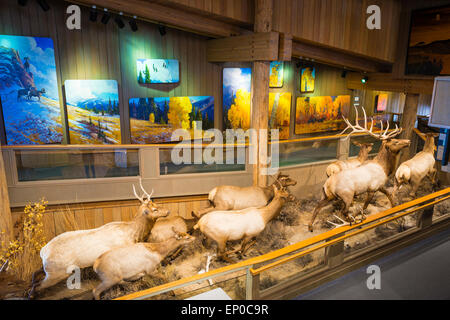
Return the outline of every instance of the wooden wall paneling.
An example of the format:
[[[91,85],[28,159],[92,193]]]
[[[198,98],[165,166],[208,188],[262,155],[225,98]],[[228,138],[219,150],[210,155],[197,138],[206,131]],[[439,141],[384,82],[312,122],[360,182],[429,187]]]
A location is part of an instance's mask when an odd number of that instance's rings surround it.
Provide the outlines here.
[[[55,223],[54,212],[46,212],[43,216],[43,220],[42,218],[43,223],[44,235],[47,242],[51,240],[52,238],[56,236]]]

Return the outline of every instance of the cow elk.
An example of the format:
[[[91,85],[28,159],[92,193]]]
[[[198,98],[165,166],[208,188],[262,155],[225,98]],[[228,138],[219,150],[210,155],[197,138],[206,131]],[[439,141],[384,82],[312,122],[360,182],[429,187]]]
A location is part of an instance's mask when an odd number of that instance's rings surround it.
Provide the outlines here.
[[[197,212],[192,212],[195,216],[200,217],[209,212],[221,210],[239,210],[252,207],[259,207],[266,206],[268,203],[274,196],[273,186],[277,186],[280,188],[285,188],[289,186],[294,186],[297,182],[289,177],[288,175],[284,175],[279,172],[270,186],[264,187],[257,186],[241,187],[226,185],[216,187],[209,192],[208,199],[211,204],[211,206]]]
[[[104,291],[116,284],[126,281],[132,281],[137,280],[147,274],[152,274],[164,258],[179,248],[195,240],[195,238],[185,233],[179,233],[174,230],[175,236],[170,238],[163,242],[157,243],[137,243],[127,245],[110,250],[100,256],[94,263],[93,268],[102,281],[93,291],[93,295],[96,300],[100,299],[100,294]]]
[[[351,142],[360,148],[357,158],[346,160],[341,160],[334,162],[327,167],[326,172],[328,177],[341,171],[358,167],[365,162],[368,158],[369,153],[372,149],[373,143],[365,143]]]
[[[43,269],[37,272],[45,272],[45,278],[36,288],[37,291],[54,285],[69,276],[68,270],[74,266],[80,268],[92,266],[97,258],[104,253],[114,248],[143,241],[147,238],[155,219],[169,215],[169,211],[158,207],[151,199],[151,195],[146,192],[142,185],[142,181],[140,179],[140,186],[144,193],[140,198],[137,194],[133,184],[133,190],[136,197],[140,200],[141,204],[133,220],[128,222],[112,222],[95,229],[71,231],[60,234],[54,238],[41,249],[40,254],[43,264]],[[36,284],[34,282],[30,295],[32,296]]]
[[[179,216],[174,216],[172,217],[166,217],[158,218],[155,223],[152,229],[149,237],[147,242],[162,242],[167,240],[173,237],[178,233],[187,233],[193,229],[194,225],[198,222],[198,218],[190,219],[185,219]]]
[[[402,163],[398,168],[395,174],[394,190],[393,194],[398,202],[397,197],[398,190],[403,184],[410,183],[412,188],[410,195],[414,197],[421,182],[427,175],[431,178],[432,183],[435,184],[436,177],[435,160],[434,156],[435,146],[434,138],[439,135],[435,133],[425,133],[425,144],[423,150],[415,155],[413,158]]]
[[[367,118],[364,108],[364,128],[358,124],[352,125],[344,116],[343,118],[347,126],[342,133],[351,127],[352,131],[347,135],[346,140],[355,132],[364,132],[382,141],[382,144],[376,157],[355,168],[342,171],[329,177],[326,181],[322,189],[322,198],[315,209],[311,221],[308,226],[309,230],[313,232],[313,224],[315,219],[322,207],[335,200],[340,200],[344,203],[344,207],[341,212],[347,220],[346,225],[349,222],[356,222],[356,219],[348,213],[350,207],[353,201],[354,196],[360,194],[367,193],[367,197],[363,207],[363,211],[365,210],[377,191],[384,193],[388,198],[392,206],[394,206],[394,202],[389,192],[385,189],[385,185],[391,173],[393,172],[400,150],[410,145],[410,140],[404,139],[392,139],[396,136],[401,133],[402,129],[397,127],[393,131],[389,132],[389,122],[385,131],[381,120],[381,129],[378,134],[373,132],[374,125],[373,118],[371,122],[371,128],[367,130]],[[356,112],[356,119],[358,119],[358,111],[355,106]],[[362,214],[364,219],[364,213]]]
[[[240,251],[243,255],[251,245],[250,240],[262,232],[265,228],[268,222],[278,215],[287,199],[290,195],[283,187],[280,191],[274,184],[272,187],[274,194],[273,200],[266,206],[258,208],[253,207],[239,210],[223,211],[224,210],[210,212],[200,218],[199,222],[193,228],[198,229],[205,235],[216,242],[218,246],[218,257],[230,262],[226,248],[227,241],[242,240],[240,249],[232,252]]]

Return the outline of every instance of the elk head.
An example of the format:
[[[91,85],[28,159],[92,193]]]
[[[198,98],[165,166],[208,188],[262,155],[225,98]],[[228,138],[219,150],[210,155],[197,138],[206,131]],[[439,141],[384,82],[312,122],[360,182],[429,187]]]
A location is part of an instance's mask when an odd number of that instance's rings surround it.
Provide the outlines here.
[[[142,185],[142,178],[139,179],[140,187],[144,193],[141,197],[137,193],[135,187],[133,183],[133,191],[135,196],[141,203],[141,204],[136,215],[137,216],[141,215],[145,216],[150,219],[154,220],[160,217],[166,217],[170,212],[170,211],[159,206],[150,199],[154,191],[152,188],[152,194],[148,194]]]
[[[287,189],[283,187],[279,189],[275,186],[277,185],[273,185],[274,193],[274,198],[277,197],[284,199],[289,199],[291,196]]]
[[[297,181],[292,179],[287,175],[283,175],[280,171],[276,176],[273,176],[274,180],[275,180],[274,184],[277,184],[279,187],[284,188],[288,187],[289,186],[295,186],[297,183]]]
[[[356,141],[352,141],[352,145],[353,144],[363,150],[367,150],[367,154],[368,153],[372,150],[373,146],[373,143],[360,143]]]
[[[194,241],[196,239],[194,236],[190,235],[187,233],[181,233],[177,231],[176,231],[175,227],[172,227],[172,230],[175,234],[175,238],[177,241],[181,241],[184,244],[190,243]]]

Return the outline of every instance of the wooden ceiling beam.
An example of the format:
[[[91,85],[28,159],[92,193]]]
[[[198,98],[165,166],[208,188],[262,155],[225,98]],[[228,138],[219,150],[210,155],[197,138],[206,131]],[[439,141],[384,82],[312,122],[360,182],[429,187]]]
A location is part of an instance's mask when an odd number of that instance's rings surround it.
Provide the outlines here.
[[[238,26],[211,18],[203,16],[197,14],[156,3],[142,0],[129,0],[125,1],[121,0],[65,0],[68,2],[88,6],[96,5],[99,8],[107,8],[114,11],[121,12],[130,15],[136,15],[139,19],[162,24],[179,29],[195,33],[212,37],[229,37],[244,34],[249,31]]]
[[[392,63],[377,61],[370,59],[350,54],[345,52],[339,51],[333,48],[318,46],[319,45],[305,42],[301,42],[294,38],[292,45],[292,56],[299,58],[308,58],[318,62],[334,66],[343,67],[353,70],[369,72],[390,72],[392,67]]]
[[[233,62],[268,61],[273,61],[278,60],[279,48],[279,32],[260,32],[247,35],[209,40],[207,46],[207,58],[209,62]]]
[[[361,81],[363,74],[354,72],[349,72],[346,77],[348,89],[355,89],[362,90],[366,89],[371,90],[387,91],[400,92],[412,94],[433,94],[434,79],[396,79],[392,77],[392,74],[366,74],[368,80],[364,85]]]

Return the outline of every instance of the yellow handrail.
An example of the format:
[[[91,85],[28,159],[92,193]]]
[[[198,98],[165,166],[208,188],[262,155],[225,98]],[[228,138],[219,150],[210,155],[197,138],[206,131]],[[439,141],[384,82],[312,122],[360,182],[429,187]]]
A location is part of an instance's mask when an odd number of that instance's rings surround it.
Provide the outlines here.
[[[31,145],[1,145],[0,149],[27,150],[59,149],[63,150],[68,149],[136,149],[149,147],[172,148],[180,145],[177,143],[164,143],[160,144],[118,144],[102,145],[98,144],[92,145],[67,144]],[[294,139],[281,140],[272,142],[268,142],[269,144],[276,143],[280,144],[296,142],[303,142],[320,140],[335,139],[348,136],[345,134],[337,134],[335,135],[331,135],[315,137],[310,137]],[[249,143],[236,143],[230,144],[210,143],[212,144],[204,143],[197,143],[192,140],[191,142],[191,146],[213,147],[224,147],[229,146],[240,147],[249,146]],[[364,136],[369,134],[363,133],[356,133],[351,136]],[[377,130],[373,133],[379,132]]]
[[[186,285],[211,278],[217,275],[241,270],[247,267],[270,261],[315,244],[325,241],[320,248],[317,247],[306,250],[317,250],[337,242],[336,239],[342,240],[345,235],[339,238],[333,239],[335,237],[346,232],[360,228],[368,224],[399,212],[429,201],[434,200],[434,202],[427,203],[423,205],[391,218],[378,222],[382,224],[398,218],[404,215],[410,214],[425,207],[429,206],[442,201],[450,197],[450,187],[386,210],[372,215],[361,223],[350,226],[344,226],[331,230],[289,246],[274,251],[269,253],[204,273],[185,278],[154,287],[117,298],[115,300],[127,300],[140,298],[153,295],[159,292]],[[268,269],[264,266],[256,270],[250,269],[256,274]],[[302,255],[305,251],[296,253],[296,258]],[[353,234],[349,234],[349,236],[362,232],[358,230]],[[268,264],[269,268],[273,267],[276,265]],[[436,201],[437,197],[444,197]],[[372,225],[366,228],[371,229]],[[285,258],[288,259],[292,256]],[[334,239],[329,241],[326,240]]]

